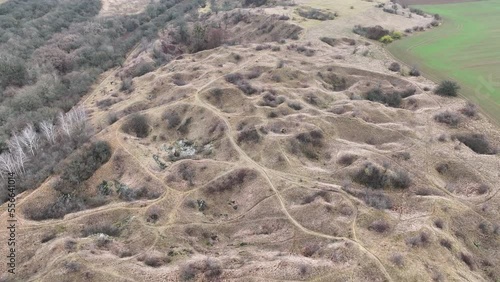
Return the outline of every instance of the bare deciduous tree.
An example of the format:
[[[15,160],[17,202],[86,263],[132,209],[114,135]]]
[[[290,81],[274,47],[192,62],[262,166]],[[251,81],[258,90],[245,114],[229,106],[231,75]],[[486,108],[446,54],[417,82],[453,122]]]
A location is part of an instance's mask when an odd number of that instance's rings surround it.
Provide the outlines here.
[[[6,172],[10,173],[15,171],[15,166],[14,161],[11,154],[9,153],[4,153],[0,155],[0,169]],[[4,174],[2,173],[1,175],[3,179],[4,178]]]
[[[53,123],[49,121],[44,121],[40,123],[40,127],[47,141],[53,144],[55,143],[56,131],[56,129]]]
[[[21,140],[23,138],[19,137],[16,133],[13,133],[12,137],[8,142],[10,152],[14,162],[15,167],[15,171],[20,174],[25,172],[24,171],[24,164],[27,160],[27,157],[25,152],[24,151]]]
[[[34,129],[33,125],[32,124],[28,124],[23,130],[21,134],[22,134],[21,142],[31,151],[32,155],[35,155],[35,151],[38,147],[39,136],[38,135]]]

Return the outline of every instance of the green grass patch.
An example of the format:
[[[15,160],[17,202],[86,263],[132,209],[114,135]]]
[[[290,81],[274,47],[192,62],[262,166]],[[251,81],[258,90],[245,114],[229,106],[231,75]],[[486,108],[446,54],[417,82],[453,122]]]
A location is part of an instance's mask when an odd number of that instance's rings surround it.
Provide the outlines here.
[[[414,7],[421,9],[430,14],[440,14],[444,19],[444,24],[440,27],[422,33],[418,33],[388,46],[389,51],[399,59],[411,65],[416,65],[430,78],[437,82],[447,79],[456,80],[463,87],[459,94],[480,105],[483,111],[494,121],[500,125],[500,16],[500,0],[486,0],[484,1],[437,5],[423,5]]]

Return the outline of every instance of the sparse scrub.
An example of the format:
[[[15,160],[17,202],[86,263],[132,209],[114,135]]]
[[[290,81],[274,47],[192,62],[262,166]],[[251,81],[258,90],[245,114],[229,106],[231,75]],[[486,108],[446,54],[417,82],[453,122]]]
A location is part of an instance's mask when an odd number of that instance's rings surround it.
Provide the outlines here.
[[[308,257],[310,257],[314,255],[320,248],[319,244],[315,243],[309,243],[303,248],[301,252],[303,256]]]
[[[374,208],[383,210],[384,209],[388,209],[392,208],[392,201],[383,193],[384,192],[367,190],[364,195],[364,202],[369,206]]]
[[[406,240],[406,244],[412,247],[425,247],[429,245],[430,243],[430,235],[427,233],[423,231],[418,234],[414,236],[410,237]]]
[[[167,110],[163,113],[162,118],[162,120],[167,121],[167,128],[170,129],[176,128],[176,127],[180,125],[181,121],[182,121],[181,118],[177,112],[171,110]]]
[[[320,131],[315,130],[305,133],[301,133],[295,136],[295,138],[291,140],[291,149],[292,153],[297,154],[300,150],[308,159],[315,160],[319,159],[318,149],[322,148],[323,144],[322,139],[323,139],[323,135]]]
[[[214,180],[206,186],[206,193],[213,195],[214,194],[219,194],[241,188],[244,183],[253,179],[257,176],[255,172],[251,170],[247,169],[238,169],[218,179]]]
[[[302,7],[297,9],[297,13],[302,17],[309,19],[313,19],[321,21],[331,20],[335,20],[336,14],[331,12],[319,9],[308,7]]]
[[[459,115],[455,113],[448,111],[444,111],[434,116],[434,120],[440,123],[443,123],[448,125],[454,127],[458,126],[461,121],[461,119]]]
[[[476,105],[470,102],[468,102],[464,108],[460,109],[460,112],[464,115],[471,118],[476,117],[478,114],[478,109]]]
[[[460,252],[460,257],[463,262],[468,266],[471,271],[473,271],[476,269],[476,265],[472,255],[464,252]]]
[[[393,264],[399,267],[405,266],[404,265],[404,256],[402,254],[398,253],[395,253],[391,255],[389,259]]]
[[[370,224],[368,228],[370,230],[374,231],[378,233],[383,233],[387,232],[390,228],[390,226],[386,221],[382,220],[376,220]]]
[[[238,144],[243,143],[256,143],[260,142],[261,138],[256,128],[252,128],[239,132],[237,140]]]

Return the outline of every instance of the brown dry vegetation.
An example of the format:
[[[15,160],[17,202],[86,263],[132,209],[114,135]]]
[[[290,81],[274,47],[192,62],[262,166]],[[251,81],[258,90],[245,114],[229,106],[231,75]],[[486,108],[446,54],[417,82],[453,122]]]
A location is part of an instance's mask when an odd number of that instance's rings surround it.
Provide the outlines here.
[[[423,87],[435,84],[422,77],[405,78],[387,69],[393,61],[368,58],[354,51],[361,47],[377,49],[356,41],[329,45],[321,41],[287,40],[302,29],[283,20],[247,9],[203,16],[208,23],[224,19],[234,44],[178,56],[147,73],[133,78],[134,89],[127,93],[120,90],[120,75],[139,61],[152,61],[156,42],[131,54],[122,68],[110,72],[81,103],[92,111],[91,120],[97,131],[95,138],[108,141],[112,149],[112,157],[79,186],[82,194],[103,198],[107,204],[68,214],[60,219],[38,221],[29,219],[24,210],[42,210],[57,199],[52,177],[35,190],[23,193],[18,198],[20,230],[28,230],[19,237],[20,281],[60,281],[61,274],[69,281],[357,281],[429,281],[441,279],[479,281],[500,279],[500,255],[499,206],[500,161],[494,151],[500,144],[500,132],[482,116],[449,126],[438,126],[435,116],[450,109],[457,113],[464,104],[460,98],[442,97],[423,91]],[[402,97],[398,107],[364,98],[373,88],[385,93],[413,93]],[[101,104],[107,99],[114,102],[106,107]],[[7,238],[6,230],[1,230],[0,239]],[[109,124],[110,113],[114,115],[114,122]]]

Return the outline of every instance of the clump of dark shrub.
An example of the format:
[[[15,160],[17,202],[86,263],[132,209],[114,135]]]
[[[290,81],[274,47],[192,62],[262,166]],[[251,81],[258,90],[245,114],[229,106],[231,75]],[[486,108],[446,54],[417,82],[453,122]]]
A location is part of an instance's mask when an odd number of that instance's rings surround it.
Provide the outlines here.
[[[345,78],[338,75],[332,72],[324,73],[318,72],[318,76],[324,81],[327,83],[327,88],[334,91],[343,91],[347,89],[348,87],[347,81]]]
[[[319,155],[317,150],[323,146],[322,138],[323,140],[323,134],[320,132],[322,131],[314,130],[311,131],[306,133],[301,133],[295,136],[295,138],[291,140],[291,144],[292,148],[291,149],[292,153],[296,154],[300,151],[309,159],[319,159]]]
[[[133,81],[132,78],[128,77],[123,77],[121,80],[121,82],[120,91],[128,93],[131,93],[134,89],[133,85]]]
[[[238,73],[233,73],[235,74],[229,74],[224,77],[226,81],[235,85],[243,92],[247,95],[251,95],[257,93],[258,91],[257,89],[252,86],[245,80],[244,79],[242,75]]]
[[[443,123],[453,127],[457,127],[461,120],[461,119],[459,115],[455,113],[449,111],[445,111],[435,115],[434,118],[434,120],[440,123]]]
[[[444,228],[444,224],[443,220],[438,218],[439,219],[434,220],[434,224],[437,228],[442,229]]]
[[[355,162],[358,158],[358,156],[357,155],[349,154],[345,154],[341,156],[340,156],[338,160],[337,159],[337,163],[344,166],[348,166]]]
[[[383,193],[384,192],[367,190],[364,195],[363,199],[365,203],[369,206],[374,208],[383,210],[384,209],[389,209],[393,207],[392,202],[389,197],[388,197]]]
[[[107,142],[103,141],[98,141],[81,149],[78,153],[69,158],[69,163],[65,165],[59,180],[53,188],[64,194],[70,194],[79,187],[82,182],[90,178],[99,167],[108,161],[111,155],[111,148]]]
[[[466,253],[462,252],[460,252],[460,257],[463,262],[468,266],[471,271],[474,271],[475,269],[475,263],[473,258],[471,254]]]
[[[394,107],[397,108],[401,106],[402,98],[402,94],[405,95],[411,94],[407,92],[403,92],[383,93],[380,89],[376,88],[369,91],[365,94],[366,99],[370,101],[381,103],[386,105],[390,107]]]
[[[253,179],[256,177],[256,173],[254,171],[247,169],[238,169],[230,173],[212,181],[212,182],[207,185],[206,189],[206,193],[211,194],[218,194],[237,189],[241,188],[244,183]]]
[[[302,109],[302,105],[298,102],[288,102],[288,107],[297,111]]]
[[[259,7],[264,5],[267,4],[267,0],[244,0],[243,2],[243,6],[246,7],[252,6]]]
[[[321,37],[320,40],[325,43],[333,47],[337,45],[336,44],[337,40],[335,38],[327,37]]]
[[[140,138],[144,138],[148,136],[149,134],[149,129],[148,120],[146,116],[139,114],[134,114],[123,124],[122,129],[123,131],[129,134],[133,134]]]
[[[410,12],[413,13],[418,14],[416,15],[424,16],[425,14],[426,13],[422,10],[417,8],[410,8]]]
[[[446,81],[442,81],[435,90],[434,89],[435,94],[442,96],[453,96],[453,97],[458,95],[458,91],[460,88],[460,87],[457,83],[453,81],[445,80]]]
[[[242,131],[238,134],[237,143],[239,144],[244,142],[245,143],[257,143],[259,142],[261,138],[256,128],[254,127],[255,128],[247,129]]]
[[[401,65],[399,63],[395,62],[391,63],[391,64],[388,69],[391,71],[395,72],[399,72],[401,69]]]
[[[276,107],[283,103],[285,101],[285,97],[281,96],[277,96],[275,93],[271,92],[267,92],[259,103],[260,106],[267,106],[275,108]]]
[[[449,250],[453,249],[452,248],[452,243],[447,239],[441,239],[440,241],[440,245],[448,249]]]
[[[320,248],[319,244],[315,243],[309,243],[302,249],[301,254],[306,257],[310,257],[314,255]]]
[[[298,14],[302,17],[309,19],[313,19],[322,21],[335,19],[336,16],[335,13],[330,12],[319,9],[307,7],[302,7],[297,10]]]
[[[412,67],[409,72],[410,77],[411,76],[413,76],[417,77],[421,75],[421,74],[417,67]]]
[[[308,204],[312,202],[317,198],[323,198],[326,202],[330,202],[331,200],[327,192],[325,191],[318,191],[314,193],[305,197],[302,203],[303,204]]]
[[[485,184],[481,184],[477,189],[477,194],[481,195],[485,194],[490,190],[489,186]]]
[[[381,220],[376,220],[369,225],[368,229],[379,233],[383,233],[389,230],[390,229],[390,225],[385,221],[380,219]]]
[[[412,247],[425,247],[429,245],[430,241],[430,236],[429,234],[425,232],[422,232],[418,234],[407,239],[406,241],[407,245],[411,246]]]
[[[359,25],[356,25],[353,30],[353,32],[357,34],[368,38],[374,40],[378,40],[384,36],[389,35],[390,31],[378,25],[377,26],[369,27],[363,27]]]
[[[171,262],[171,258],[168,257],[164,255],[159,255],[149,254],[144,257],[144,264],[148,266],[156,268],[162,266]]]
[[[43,236],[41,240],[41,243],[45,243],[54,239],[55,237],[56,239],[56,233],[52,231],[53,232],[50,232],[44,235]]]
[[[468,102],[464,108],[460,109],[460,112],[464,115],[468,117],[476,117],[478,112],[477,106],[470,102]]]
[[[168,124],[166,128],[171,129],[175,128],[180,125],[181,121],[181,119],[178,113],[174,111],[168,110],[164,112],[162,116],[162,120],[166,120]]]
[[[449,169],[449,165],[446,163],[441,163],[439,164],[435,167],[435,168],[438,173],[442,174],[446,173]]]
[[[396,253],[392,255],[391,256],[389,259],[393,264],[399,267],[405,266],[404,265],[404,257],[400,253]]]
[[[452,136],[453,139],[457,139],[476,153],[481,154],[493,155],[497,153],[497,149],[491,146],[485,135],[479,134],[458,134]]]
[[[411,179],[405,171],[396,169],[391,171],[389,168],[381,168],[369,162],[364,164],[364,165],[358,172],[353,175],[353,180],[358,183],[371,188],[376,189],[381,189],[387,187],[391,187],[399,189],[403,189],[408,188],[411,184]]]
[[[222,275],[223,271],[219,263],[207,258],[207,259],[200,263],[191,263],[186,265],[181,268],[181,276],[182,280],[187,281],[195,279],[199,275],[201,275],[203,281],[219,281],[218,277]]]

